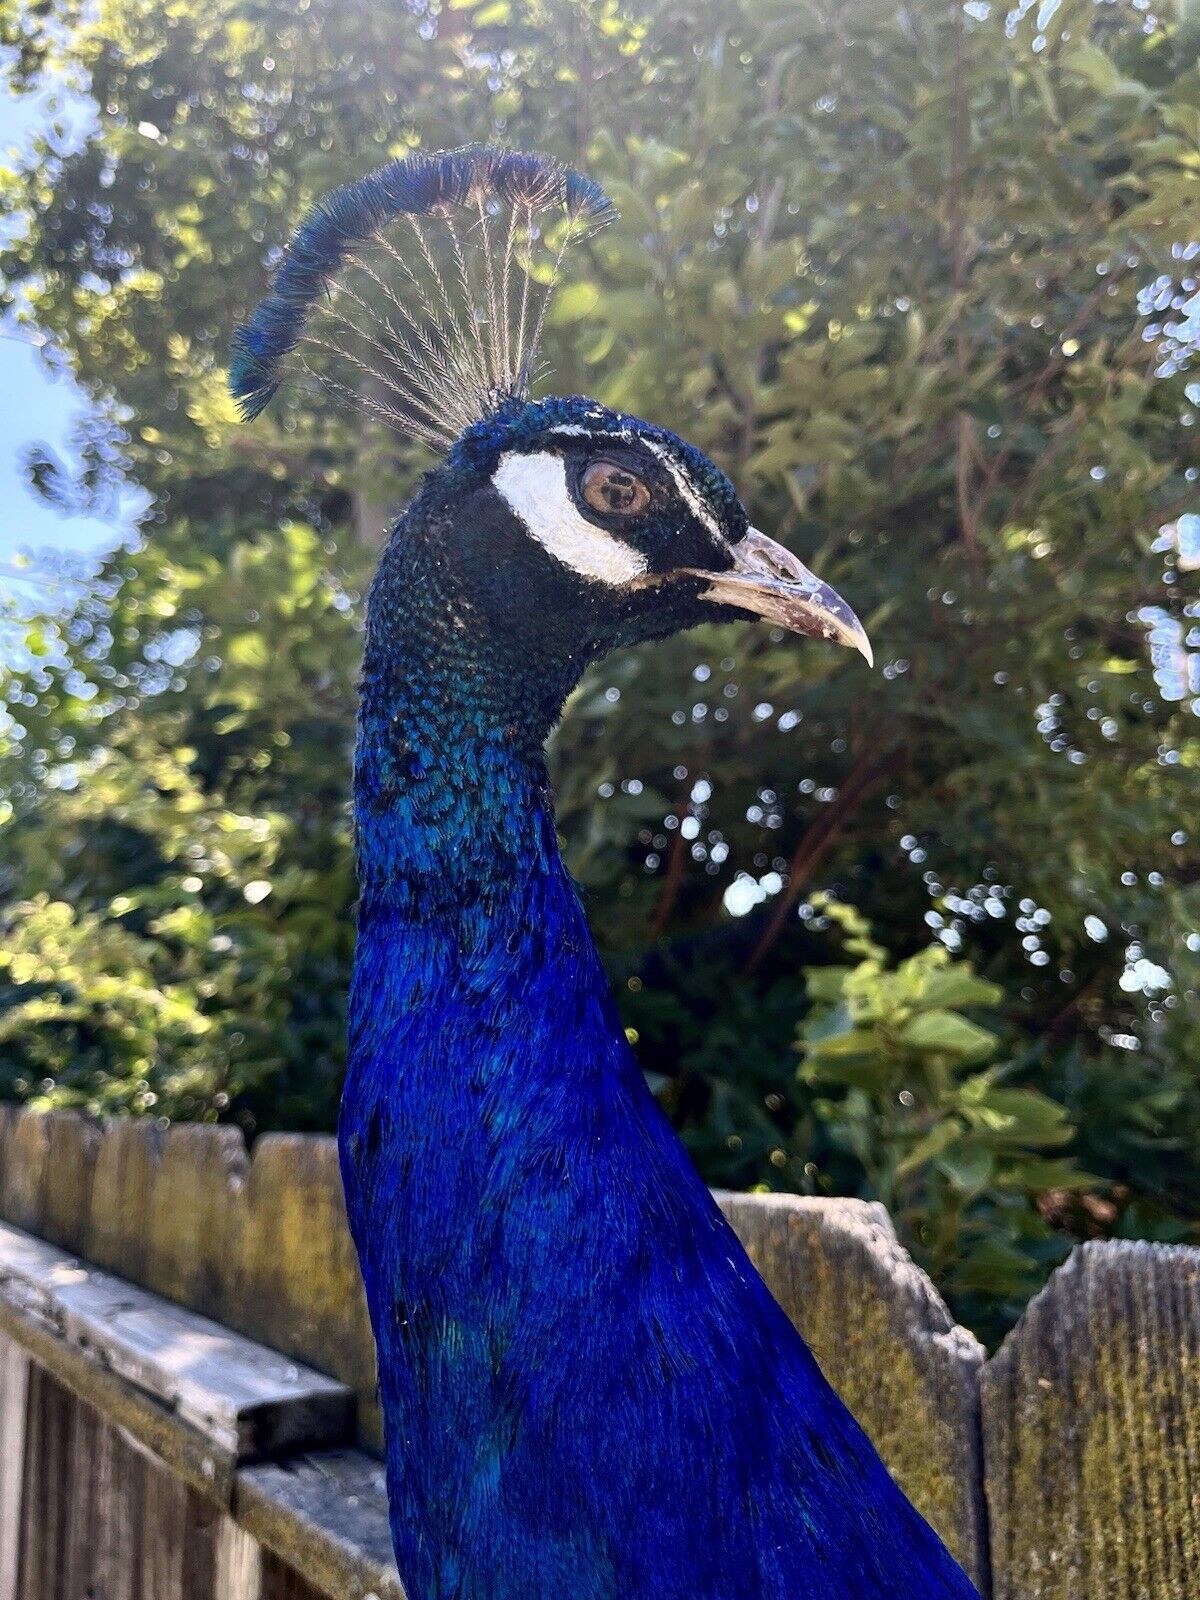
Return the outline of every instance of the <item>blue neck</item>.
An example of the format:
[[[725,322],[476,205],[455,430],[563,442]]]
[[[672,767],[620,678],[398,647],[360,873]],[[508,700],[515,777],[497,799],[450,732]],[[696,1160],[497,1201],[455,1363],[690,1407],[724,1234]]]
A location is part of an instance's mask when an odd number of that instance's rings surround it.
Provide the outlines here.
[[[381,917],[429,924],[444,918],[466,936],[475,917],[493,915],[522,890],[530,876],[561,871],[544,760],[512,721],[482,701],[479,683],[451,668],[444,676],[417,675],[377,699],[366,689],[360,718],[355,777],[355,817],[360,894],[359,923],[362,930]]]
[[[418,1120],[434,1105],[468,1141],[470,1119],[455,1097],[502,1030],[532,1051],[530,1064],[549,1074],[566,1064],[534,1046],[539,1009],[566,986],[595,991],[611,1001],[574,887],[560,858],[543,743],[585,659],[537,637],[496,639],[483,610],[458,586],[437,549],[437,530],[410,513],[394,534],[371,590],[362,679],[354,790],[359,899],[357,944],[349,1014],[349,1066],[342,1121],[369,1115],[370,1105],[391,1099],[391,1113]],[[480,1007],[496,1024],[487,1040],[474,1031]],[[512,1093],[532,1090],[536,1073]]]
[[[379,918],[438,925],[470,942],[482,924],[509,905],[520,903],[532,877],[562,876],[542,746],[583,661],[541,662],[536,673],[505,657],[469,598],[458,591],[420,532],[401,527],[373,586],[364,663],[355,767],[355,817],[362,931]]]
[[[512,596],[528,625],[459,591],[437,555],[436,528],[409,514],[385,555],[371,597],[354,783],[361,896],[339,1140],[346,1199],[377,1346],[393,1540],[407,1594],[422,1600],[974,1600],[973,1590],[902,1497],[746,1258],[648,1090],[624,1035],[574,889],[559,858],[541,743],[582,664],[553,634],[555,610]],[[494,582],[514,581],[497,560]]]

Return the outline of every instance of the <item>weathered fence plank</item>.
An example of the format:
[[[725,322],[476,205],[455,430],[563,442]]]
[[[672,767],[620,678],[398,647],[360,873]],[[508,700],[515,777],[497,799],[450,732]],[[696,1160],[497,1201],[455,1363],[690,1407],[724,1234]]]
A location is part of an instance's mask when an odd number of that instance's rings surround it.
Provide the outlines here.
[[[26,1428],[26,1445],[22,1470],[23,1479],[19,1566],[17,1586],[18,1600],[45,1600],[48,1575],[56,1576],[62,1571],[71,1485],[70,1441],[72,1396],[35,1362],[30,1368]]]
[[[246,1464],[240,1453],[300,1436],[264,1430],[243,1383],[218,1362],[195,1390],[195,1358],[207,1339],[244,1336],[332,1370],[366,1402],[374,1386],[370,1336],[342,1204],[334,1141],[296,1136],[264,1138],[249,1157],[238,1133],[209,1127],[162,1130],[142,1122],[101,1127],[79,1118],[0,1111],[0,1215],[29,1234],[0,1226],[0,1600],[403,1600],[389,1545],[382,1467],[371,1455],[345,1447]],[[1200,1251],[1128,1244],[1085,1246],[1055,1277],[990,1364],[902,1249],[883,1210],[857,1202],[729,1195],[718,1197],[768,1283],[905,1488],[995,1600],[1194,1600],[1200,1583]]]
[[[69,1428],[67,1454],[69,1473],[60,1585],[63,1596],[85,1595],[89,1588],[94,1555],[96,1529],[113,1509],[99,1498],[96,1470],[100,1433],[104,1421],[92,1407],[74,1404],[69,1407]]]
[[[211,1503],[200,1499],[190,1487],[155,1463],[146,1462],[142,1507],[143,1531],[140,1594],[160,1600],[211,1600],[215,1573],[215,1546],[218,1520]]]
[[[124,1435],[105,1419],[98,1429],[91,1473],[95,1484],[95,1503],[101,1510],[92,1529],[90,1587],[97,1600],[142,1600],[139,1578],[141,1555],[141,1493],[147,1457],[138,1452]],[[88,1594],[86,1585],[73,1592]]]
[[[0,1331],[0,1600],[17,1600],[18,1568],[30,1362],[27,1351]]]
[[[982,1587],[986,1585],[987,1542],[983,1507],[978,1388],[984,1349],[968,1331],[957,1326],[930,1282],[901,1247],[884,1208],[859,1201],[723,1194],[717,1196],[775,1297],[808,1342],[826,1374],[870,1436],[899,1483]]]
[[[85,1265],[56,1246],[0,1222],[0,1326],[34,1355],[40,1364],[83,1399],[98,1404],[205,1495],[226,1501],[238,1462],[278,1449],[344,1441],[352,1428],[353,1398],[346,1386],[110,1274]]]
[[[995,1600],[1192,1600],[1200,1591],[1200,1251],[1134,1243],[1085,1245],[1055,1274],[984,1372],[983,1394],[986,1482],[992,1545]]]
[[[102,1127],[70,1113],[35,1114],[0,1105],[0,1217],[134,1283],[220,1322],[299,1361],[319,1366],[354,1389],[360,1435],[371,1446],[380,1443],[373,1347],[356,1258],[345,1217],[335,1140],[321,1136],[268,1135],[259,1141],[250,1157],[239,1129],[209,1125],[178,1125],[165,1132],[148,1120],[123,1119]]]
[[[377,1446],[382,1438],[377,1408],[374,1348],[357,1259],[346,1218],[336,1143],[333,1138],[273,1133],[256,1142],[245,1190],[248,1218],[235,1326],[256,1330],[253,1336],[295,1357],[326,1368],[356,1391],[361,1435],[367,1443]]]
[[[50,1118],[22,1113],[13,1105],[2,1105],[0,1112],[0,1216],[16,1225],[37,1233],[43,1232],[46,1211],[44,1197],[49,1141]]]
[[[244,1527],[254,1533],[269,1554],[300,1573],[321,1593],[347,1600],[405,1600],[392,1555],[382,1465],[355,1451],[327,1451],[279,1463],[264,1463],[239,1473],[235,1514]]]
[[[211,1600],[262,1600],[263,1578],[263,1553],[257,1541],[227,1515],[222,1520],[217,1541],[214,1588]]]
[[[90,1205],[76,1238],[55,1241],[85,1256],[98,1265],[156,1292],[160,1289],[150,1273],[149,1248],[155,1197],[155,1180],[165,1136],[156,1124],[120,1118],[105,1128],[94,1161],[90,1187]],[[214,1304],[210,1314],[220,1314]]]
[[[12,1310],[11,1328],[22,1318],[31,1319],[107,1375],[119,1377],[164,1407],[236,1461],[280,1449],[343,1440],[351,1423],[352,1396],[346,1386],[196,1314],[80,1261],[71,1254],[19,1230],[0,1224],[0,1299]]]
[[[6,1600],[206,1600],[262,1600],[262,1552],[252,1537],[207,1496],[194,1489],[34,1363],[31,1368],[27,1442],[18,1466],[24,1484],[20,1540]]]
[[[42,1192],[39,1199],[39,1224],[35,1231],[51,1242],[71,1250],[80,1248],[73,1241],[86,1236],[92,1211],[91,1192],[94,1167],[101,1141],[100,1125],[79,1115],[61,1112],[45,1116],[44,1168]]]

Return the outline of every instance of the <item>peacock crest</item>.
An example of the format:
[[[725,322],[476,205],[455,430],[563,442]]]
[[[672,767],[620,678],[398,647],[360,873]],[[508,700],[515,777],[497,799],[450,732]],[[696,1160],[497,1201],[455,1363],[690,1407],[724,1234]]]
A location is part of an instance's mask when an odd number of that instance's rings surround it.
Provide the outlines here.
[[[478,145],[435,154],[411,153],[325,195],[306,215],[284,251],[269,293],[235,334],[229,384],[244,420],[258,416],[289,371],[297,371],[341,402],[437,448],[453,442],[464,428],[528,394],[536,369],[546,311],[569,247],[614,219],[614,208],[597,182],[546,156]]]

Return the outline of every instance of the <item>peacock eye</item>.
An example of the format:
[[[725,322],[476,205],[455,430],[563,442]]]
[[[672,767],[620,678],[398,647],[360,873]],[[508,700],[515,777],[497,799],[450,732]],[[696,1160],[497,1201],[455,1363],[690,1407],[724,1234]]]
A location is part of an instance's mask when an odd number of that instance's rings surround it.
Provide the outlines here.
[[[651,496],[648,486],[638,477],[626,469],[612,462],[600,460],[588,464],[580,480],[580,492],[589,507],[607,515],[635,515],[644,511],[649,504]]]

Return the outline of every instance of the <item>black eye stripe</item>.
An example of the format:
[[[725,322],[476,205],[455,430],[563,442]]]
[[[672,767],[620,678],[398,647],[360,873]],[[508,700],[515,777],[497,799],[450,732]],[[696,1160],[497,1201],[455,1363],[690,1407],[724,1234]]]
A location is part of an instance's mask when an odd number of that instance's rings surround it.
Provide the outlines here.
[[[633,468],[650,486],[702,502],[719,522],[728,518],[736,539],[744,529],[744,512],[731,484],[712,464],[700,459],[700,472],[688,455],[671,448],[664,439],[642,435],[634,429],[591,429],[579,424],[567,424],[548,428],[542,436],[547,442],[567,447],[567,454],[573,454],[572,448],[583,446],[597,452],[610,451],[613,457],[628,456],[634,462]],[[688,493],[683,493],[678,479],[682,479]]]
[[[574,424],[546,430],[540,438],[560,452],[565,460],[571,495],[583,515],[597,520],[619,537],[625,537],[624,525],[636,515],[668,517],[676,534],[688,526],[719,556],[744,529],[745,517],[726,479],[711,465],[707,476],[697,473],[695,464],[665,441],[631,432],[592,430]],[[615,484],[631,476],[650,492],[645,508],[625,508],[614,493],[585,495],[583,480],[589,468],[600,462],[607,462]]]

